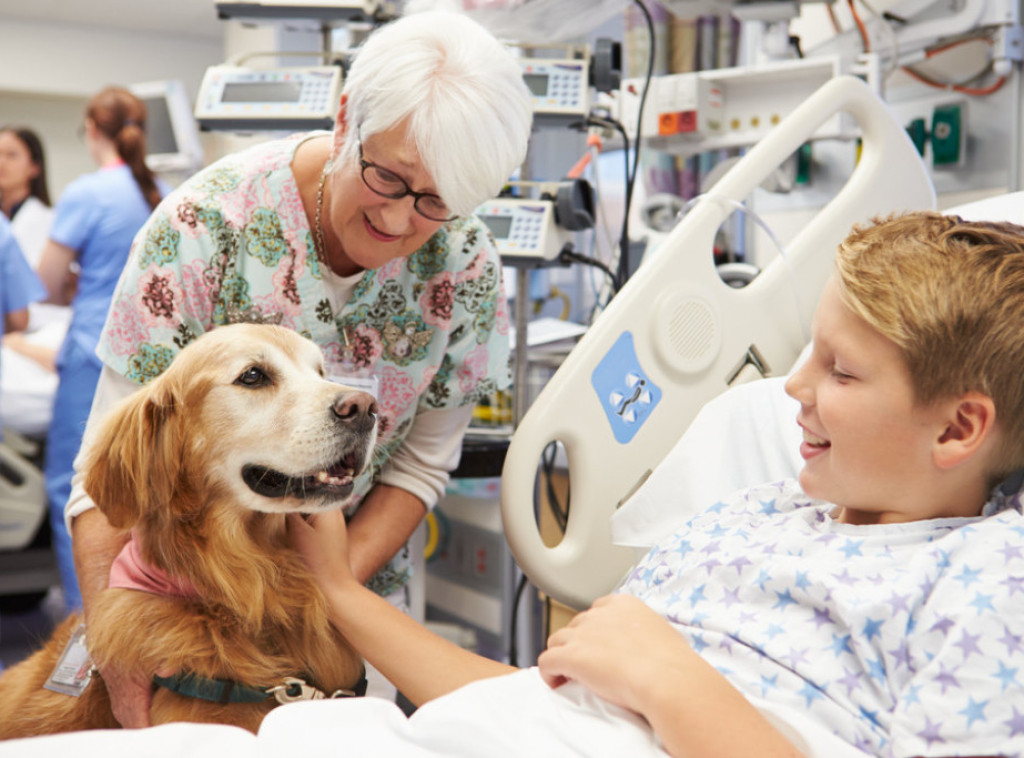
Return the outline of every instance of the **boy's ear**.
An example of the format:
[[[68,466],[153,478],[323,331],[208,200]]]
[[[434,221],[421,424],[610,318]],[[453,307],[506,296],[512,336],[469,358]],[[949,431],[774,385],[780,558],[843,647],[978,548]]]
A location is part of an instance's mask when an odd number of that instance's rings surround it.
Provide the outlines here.
[[[977,453],[995,430],[996,412],[994,401],[986,395],[976,392],[970,392],[948,404],[949,411],[945,420],[945,426],[937,440],[934,449],[935,464],[944,469],[952,468],[967,460]]]

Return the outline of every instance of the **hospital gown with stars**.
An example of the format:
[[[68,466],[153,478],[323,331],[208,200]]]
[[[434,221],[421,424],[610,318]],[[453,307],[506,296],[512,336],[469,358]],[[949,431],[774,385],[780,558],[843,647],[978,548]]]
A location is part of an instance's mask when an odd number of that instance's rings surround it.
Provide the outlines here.
[[[838,522],[830,516],[835,506],[806,497],[792,480],[747,490],[712,507],[648,553],[619,589],[641,598],[678,628],[690,645],[746,695],[802,709],[850,745],[878,756],[1024,755],[1024,523],[1019,496],[994,495],[979,517],[936,519],[896,524],[853,525]]]

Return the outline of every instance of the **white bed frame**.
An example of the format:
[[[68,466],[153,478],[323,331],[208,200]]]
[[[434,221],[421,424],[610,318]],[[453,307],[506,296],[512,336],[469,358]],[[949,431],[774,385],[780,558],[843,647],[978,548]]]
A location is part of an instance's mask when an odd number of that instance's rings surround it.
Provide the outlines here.
[[[833,252],[854,223],[901,210],[936,208],[936,197],[925,167],[905,131],[866,84],[851,76],[841,76],[822,86],[714,186],[714,199],[701,200],[667,236],[653,260],[644,264],[594,323],[531,406],[514,434],[503,469],[501,503],[506,536],[519,566],[542,592],[575,608],[586,608],[595,598],[612,590],[636,557],[632,549],[612,545],[609,521],[615,510],[644,479],[683,433],[702,404],[738,380],[787,371],[804,345],[821,288],[831,271]],[[827,119],[840,112],[849,113],[860,126],[863,145],[860,160],[841,192],[786,246],[786,255],[775,260],[748,286],[737,290],[721,282],[710,253],[716,232],[729,214]],[[555,440],[565,445],[572,502],[566,532],[558,545],[547,547],[539,534],[535,512],[537,469],[543,450]],[[764,370],[755,374],[748,357],[755,353]]]

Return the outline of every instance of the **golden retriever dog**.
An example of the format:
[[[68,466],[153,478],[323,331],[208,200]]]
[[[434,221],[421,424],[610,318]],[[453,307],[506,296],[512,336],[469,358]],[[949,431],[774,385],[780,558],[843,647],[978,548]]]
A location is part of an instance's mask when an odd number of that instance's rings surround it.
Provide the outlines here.
[[[362,677],[362,661],[329,623],[325,600],[286,537],[286,513],[311,513],[344,505],[351,498],[354,477],[366,467],[376,441],[376,405],[371,395],[325,380],[322,355],[314,343],[289,330],[274,326],[241,324],[213,329],[182,351],[165,372],[110,412],[86,443],[83,468],[85,489],[114,527],[130,531],[131,539],[116,563],[121,575],[163,578],[154,586],[113,582],[91,605],[86,637],[89,654],[98,669],[110,664],[146,672],[179,672],[155,688],[150,716],[154,724],[179,721],[227,723],[254,730],[277,703],[315,692],[328,696],[353,693]],[[94,673],[80,697],[45,688],[70,636],[82,620],[72,614],[40,650],[0,675],[0,739],[116,725],[102,677]]]

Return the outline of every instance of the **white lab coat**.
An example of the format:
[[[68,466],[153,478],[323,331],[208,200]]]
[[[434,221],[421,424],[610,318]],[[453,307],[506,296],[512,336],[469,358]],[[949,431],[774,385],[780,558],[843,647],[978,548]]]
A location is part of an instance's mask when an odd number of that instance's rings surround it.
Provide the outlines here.
[[[43,204],[37,197],[29,196],[20,208],[12,221],[12,230],[27,261],[33,269],[37,268],[43,248],[48,238],[54,212],[52,208]]]

